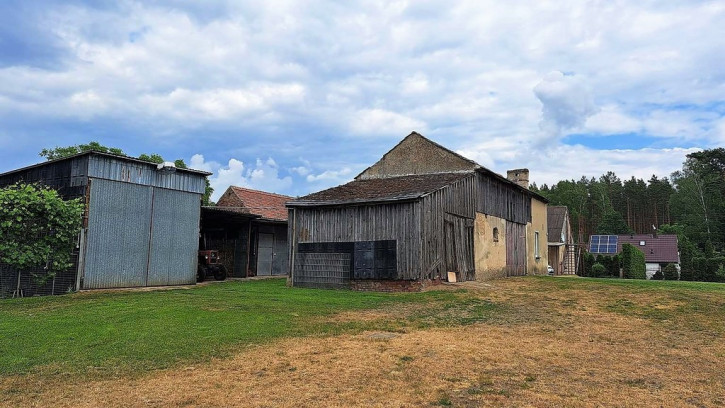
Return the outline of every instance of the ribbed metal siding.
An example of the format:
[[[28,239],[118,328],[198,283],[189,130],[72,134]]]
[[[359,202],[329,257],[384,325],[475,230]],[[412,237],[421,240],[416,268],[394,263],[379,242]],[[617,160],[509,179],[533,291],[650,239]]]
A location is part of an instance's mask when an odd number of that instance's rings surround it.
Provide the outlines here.
[[[179,171],[171,173],[165,173],[157,170],[156,165],[136,162],[132,162],[105,156],[89,156],[88,176],[92,178],[99,178],[130,183],[145,185],[189,192],[203,194],[205,190],[205,176],[198,174]]]
[[[153,196],[153,210],[150,258],[149,264],[147,285],[151,286],[166,285],[191,284],[195,282],[196,274],[200,209],[200,198],[198,194],[155,188]]]
[[[146,285],[148,258],[148,249],[151,223],[152,187],[105,180],[91,180],[90,206],[84,279],[82,287],[86,289],[142,286]]]

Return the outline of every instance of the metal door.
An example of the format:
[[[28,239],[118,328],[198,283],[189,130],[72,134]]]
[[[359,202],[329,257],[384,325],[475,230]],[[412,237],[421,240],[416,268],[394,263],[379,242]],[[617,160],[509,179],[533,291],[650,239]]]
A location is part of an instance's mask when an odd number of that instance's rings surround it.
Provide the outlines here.
[[[82,288],[86,289],[146,286],[149,241],[151,224],[152,187],[99,179],[91,179],[87,244]]]
[[[259,233],[258,246],[257,269],[257,276],[268,276],[272,275],[272,265],[274,257],[274,234],[264,233]]]
[[[153,194],[152,227],[147,286],[193,284],[196,279],[196,273],[199,225],[199,212],[192,210],[199,207],[199,198],[197,194],[171,190],[155,188]]]

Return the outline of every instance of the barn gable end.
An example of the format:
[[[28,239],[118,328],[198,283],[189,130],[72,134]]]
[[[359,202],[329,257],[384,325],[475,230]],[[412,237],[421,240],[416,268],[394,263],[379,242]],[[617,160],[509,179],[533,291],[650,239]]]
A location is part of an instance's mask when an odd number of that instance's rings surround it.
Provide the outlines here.
[[[388,152],[376,163],[365,170],[354,179],[359,180],[392,177],[409,175],[474,171],[481,166],[473,162],[413,131],[396,146]]]

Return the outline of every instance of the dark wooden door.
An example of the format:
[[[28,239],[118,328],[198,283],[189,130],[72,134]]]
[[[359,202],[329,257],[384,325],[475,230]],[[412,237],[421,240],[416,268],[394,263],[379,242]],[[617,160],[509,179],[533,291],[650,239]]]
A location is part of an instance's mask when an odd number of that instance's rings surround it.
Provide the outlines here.
[[[475,280],[475,271],[473,257],[473,220],[463,217],[451,214],[445,214],[444,219],[444,232],[445,260],[446,272],[455,272],[458,281]]]
[[[519,224],[507,221],[506,226],[506,262],[507,276],[522,276],[526,274],[526,226],[523,224]]]

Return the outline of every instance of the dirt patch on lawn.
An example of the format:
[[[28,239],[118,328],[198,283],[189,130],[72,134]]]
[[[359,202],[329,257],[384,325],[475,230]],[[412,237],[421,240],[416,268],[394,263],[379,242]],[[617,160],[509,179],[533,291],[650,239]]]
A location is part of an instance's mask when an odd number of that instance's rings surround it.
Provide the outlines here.
[[[393,333],[375,329],[352,335],[296,338],[242,350],[232,359],[156,372],[133,379],[124,378],[100,381],[58,378],[48,382],[25,377],[0,379],[0,404],[10,406],[113,407],[304,407],[325,406],[329,407],[512,406],[696,406],[719,406],[725,404],[725,344],[709,335],[718,331],[715,325],[693,331],[688,325],[648,317],[647,305],[654,304],[653,310],[682,308],[681,299],[670,299],[669,294],[628,294],[627,289],[610,288],[607,297],[596,291],[575,289],[547,290],[539,281],[498,281],[493,290],[473,291],[466,295],[474,300],[506,305],[506,313],[540,311],[536,319],[480,321],[456,327],[423,329],[413,328]],[[390,310],[341,314],[340,321],[361,320],[371,322],[390,318]]]

